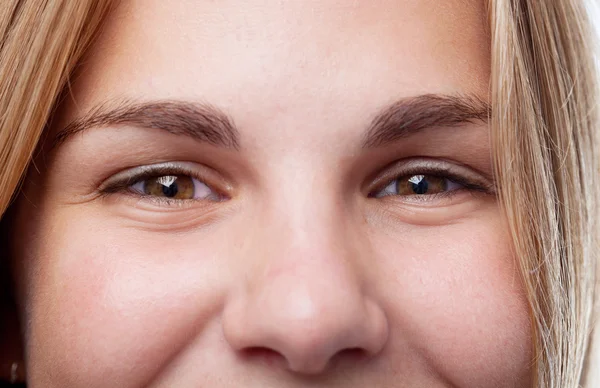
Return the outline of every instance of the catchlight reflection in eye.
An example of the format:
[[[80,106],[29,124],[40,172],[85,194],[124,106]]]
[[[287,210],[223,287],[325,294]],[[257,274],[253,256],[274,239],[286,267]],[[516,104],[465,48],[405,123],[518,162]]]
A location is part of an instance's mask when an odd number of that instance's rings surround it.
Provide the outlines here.
[[[142,180],[131,186],[132,190],[138,193],[153,197],[184,200],[207,198],[212,194],[212,190],[207,185],[192,177],[183,175],[164,175],[166,176],[153,177]]]
[[[414,175],[404,176],[397,178],[392,181],[380,192],[375,197],[381,197],[393,195],[404,196],[421,196],[437,194],[458,190],[463,188],[463,185],[462,185],[442,176],[416,174]]]

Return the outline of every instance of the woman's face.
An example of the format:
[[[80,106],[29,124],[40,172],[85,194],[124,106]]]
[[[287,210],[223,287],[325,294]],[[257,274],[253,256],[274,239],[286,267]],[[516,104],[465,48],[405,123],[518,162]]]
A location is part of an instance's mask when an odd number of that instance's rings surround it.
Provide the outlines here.
[[[14,211],[12,250],[25,335],[29,385],[37,387],[523,387],[530,383],[531,345],[527,307],[505,222],[494,193],[487,105],[490,71],[489,35],[484,2],[463,0],[297,1],[188,1],[125,0],[111,15],[71,82],[72,94],[63,101]]]

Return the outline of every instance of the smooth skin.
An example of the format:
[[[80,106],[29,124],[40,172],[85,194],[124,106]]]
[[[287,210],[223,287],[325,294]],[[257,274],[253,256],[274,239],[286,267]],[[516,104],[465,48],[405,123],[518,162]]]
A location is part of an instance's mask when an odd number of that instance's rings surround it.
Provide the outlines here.
[[[72,81],[72,94],[62,103],[12,213],[11,249],[24,334],[29,387],[74,387],[374,387],[530,387],[531,346],[528,311],[504,217],[496,198],[492,172],[489,128],[484,119],[430,125],[384,141],[364,144],[375,119],[384,109],[429,95],[453,96],[483,103],[488,99],[490,74],[490,41],[484,2],[467,0],[289,1],[123,0],[111,15]],[[230,137],[208,138],[177,130],[182,112],[200,107],[231,124]],[[144,105],[136,120],[107,121],[65,134],[64,128],[98,110]],[[173,128],[153,124],[146,116],[177,119]],[[191,120],[190,128],[210,129],[217,124]],[[435,111],[438,100],[426,99],[425,108]]]

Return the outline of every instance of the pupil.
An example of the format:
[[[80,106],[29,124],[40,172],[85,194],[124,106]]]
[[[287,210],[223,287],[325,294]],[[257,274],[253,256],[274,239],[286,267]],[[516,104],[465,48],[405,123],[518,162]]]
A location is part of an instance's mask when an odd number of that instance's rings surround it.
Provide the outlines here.
[[[163,194],[167,197],[172,198],[176,196],[178,192],[178,188],[176,183],[174,181],[172,184],[168,185],[162,185],[162,190]]]
[[[428,183],[424,176],[420,175],[421,176],[416,176],[412,177],[409,181],[411,184],[412,189],[415,194],[425,194],[427,193],[429,184]]]

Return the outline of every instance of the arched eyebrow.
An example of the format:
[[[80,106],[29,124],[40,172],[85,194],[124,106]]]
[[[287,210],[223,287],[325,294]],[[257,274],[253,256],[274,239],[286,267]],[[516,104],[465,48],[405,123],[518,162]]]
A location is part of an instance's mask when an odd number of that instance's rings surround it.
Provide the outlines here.
[[[208,143],[215,146],[237,150],[240,148],[240,135],[231,118],[218,108],[204,103],[177,101],[153,101],[149,102],[125,102],[101,104],[82,117],[75,120],[58,132],[54,140],[54,147],[75,134],[94,127],[102,127],[124,125],[146,128],[160,129],[176,135],[186,135],[198,141]],[[429,94],[401,99],[386,107],[377,114],[368,126],[362,141],[363,148],[381,147],[422,131],[427,128],[442,127],[455,127],[469,123],[486,122],[491,113],[489,105],[482,99],[475,96],[455,96]]]
[[[363,138],[363,148],[370,148],[380,147],[417,133],[429,128],[441,128],[456,127],[475,122],[487,123],[491,113],[491,108],[486,101],[474,95],[454,96],[430,94],[407,98],[398,101],[383,109],[372,121]]]
[[[234,149],[239,149],[239,134],[232,120],[221,110],[209,104],[192,102],[176,101],[126,102],[121,101],[105,103],[97,106],[84,116],[73,121],[56,134],[54,145],[58,145],[75,134],[91,128],[124,125],[145,128],[160,129],[176,135],[186,135],[198,141],[208,143],[220,147]]]

